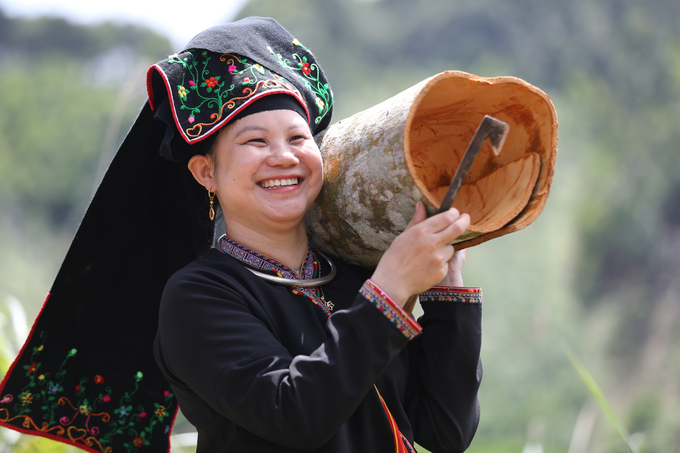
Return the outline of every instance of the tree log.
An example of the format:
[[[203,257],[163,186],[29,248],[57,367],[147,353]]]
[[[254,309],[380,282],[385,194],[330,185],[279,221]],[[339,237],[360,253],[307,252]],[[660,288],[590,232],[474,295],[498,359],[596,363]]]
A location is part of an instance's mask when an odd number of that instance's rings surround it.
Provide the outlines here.
[[[472,223],[466,232],[455,241],[457,249],[470,247],[521,229],[533,222],[543,209],[549,193],[557,150],[557,119],[553,104],[545,93],[520,79],[510,77],[482,78],[459,71],[447,71],[434,76],[373,107],[334,124],[317,137],[324,161],[325,183],[320,195],[305,217],[311,244],[348,262],[368,267],[374,266],[397,235],[403,231],[414,212],[416,203],[422,200],[430,216],[436,211],[467,147],[484,115],[490,115],[510,124],[509,136],[500,155],[495,157],[488,142],[481,149],[454,204],[456,208],[471,215]]]

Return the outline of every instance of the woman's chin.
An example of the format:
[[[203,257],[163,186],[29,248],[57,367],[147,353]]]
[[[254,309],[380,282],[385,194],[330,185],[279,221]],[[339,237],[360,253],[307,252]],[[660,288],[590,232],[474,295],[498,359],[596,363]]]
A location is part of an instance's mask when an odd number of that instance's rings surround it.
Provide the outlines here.
[[[310,197],[304,196],[302,197],[293,197],[286,199],[262,200],[260,212],[264,220],[269,220],[279,222],[301,222],[306,212],[313,202],[309,200]]]
[[[269,225],[270,228],[273,224],[278,229],[282,227],[287,228],[295,228],[298,224],[304,220],[304,216],[308,208],[305,203],[297,202],[298,203],[290,202],[286,203],[280,203],[268,205],[265,209],[262,209],[260,214],[256,220],[256,227],[259,225]]]

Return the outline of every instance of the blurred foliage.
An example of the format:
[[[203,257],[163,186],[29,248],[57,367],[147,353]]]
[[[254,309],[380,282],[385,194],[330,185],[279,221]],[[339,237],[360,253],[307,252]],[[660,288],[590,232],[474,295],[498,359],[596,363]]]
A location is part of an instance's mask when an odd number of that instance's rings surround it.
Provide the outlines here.
[[[550,200],[538,220],[527,229],[471,249],[466,267],[466,283],[485,287],[484,356],[485,375],[481,390],[482,420],[470,452],[516,452],[539,445],[543,452],[620,452],[628,450],[616,431],[592,404],[591,397],[559,345],[568,341],[594,377],[641,452],[680,452],[680,163],[680,3],[675,0],[575,0],[568,2],[553,0],[287,0],[250,0],[240,15],[273,16],[316,53],[334,88],[336,121],[367,108],[437,72],[453,68],[488,77],[509,75],[519,77],[543,89],[553,98],[560,120],[559,156]],[[0,298],[11,293],[26,301],[29,317],[36,313],[104,168],[144,99],[144,67],[171,52],[168,40],[140,27],[111,25],[79,26],[54,17],[35,20],[11,19],[0,13],[0,258]]]
[[[40,58],[53,55],[58,55],[81,61],[101,58],[101,56],[119,49],[135,55],[151,55],[159,59],[168,53],[170,45],[167,37],[163,37],[148,29],[139,26],[104,23],[95,27],[74,24],[62,18],[54,17],[47,17],[34,20],[13,19],[8,17],[0,9],[0,55],[15,54]]]
[[[51,225],[59,227],[81,214],[82,206],[88,202],[92,194],[100,147],[92,144],[102,143],[110,113],[107,108],[115,99],[115,91],[87,85],[82,73],[82,67],[75,62],[64,59],[41,60],[40,67],[29,63],[11,65],[2,75],[2,85],[14,88],[3,95],[0,117],[0,135],[3,149],[12,151],[2,153],[0,164],[0,192],[5,198],[19,201],[23,206],[47,215],[46,221]],[[40,78],[41,83],[35,83],[36,76]],[[72,175],[84,175],[76,179]]]

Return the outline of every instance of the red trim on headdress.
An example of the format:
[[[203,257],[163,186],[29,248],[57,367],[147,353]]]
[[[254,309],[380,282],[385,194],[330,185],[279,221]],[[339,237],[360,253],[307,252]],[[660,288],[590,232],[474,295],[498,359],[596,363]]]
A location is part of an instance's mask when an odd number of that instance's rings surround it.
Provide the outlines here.
[[[286,94],[292,96],[300,103],[304,110],[307,118],[307,122],[311,127],[311,116],[306,103],[302,97],[292,90],[278,89],[264,92],[254,96],[229,114],[221,121],[213,125],[210,131],[191,139],[185,132],[179,121],[173,98],[170,82],[162,68],[159,65],[155,64],[148,68],[146,82],[150,108],[155,111],[154,100],[154,96],[152,83],[153,71],[157,71],[163,80],[166,90],[176,128],[181,134],[185,142],[192,145],[205,139],[221,129],[225,125],[237,114],[257,100],[270,95],[279,94]]]
[[[154,98],[152,83],[152,78],[154,69],[159,67],[155,64],[150,66],[146,74],[146,88],[151,109],[155,111]]]

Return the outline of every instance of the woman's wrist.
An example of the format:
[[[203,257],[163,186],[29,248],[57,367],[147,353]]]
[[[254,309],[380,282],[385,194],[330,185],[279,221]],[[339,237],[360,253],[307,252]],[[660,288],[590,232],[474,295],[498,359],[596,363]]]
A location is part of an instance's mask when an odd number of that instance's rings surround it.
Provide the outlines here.
[[[409,294],[403,294],[403,290],[390,279],[376,271],[370,278],[371,281],[379,287],[385,293],[398,305],[403,308],[403,307],[407,300],[411,295]]]
[[[436,286],[459,287],[464,287],[463,278],[461,272],[454,272],[449,274]]]
[[[369,278],[364,284],[360,290],[360,294],[372,304],[405,336],[410,340],[419,334],[422,330],[422,328],[411,314],[405,311],[402,306],[398,305],[378,284]]]

